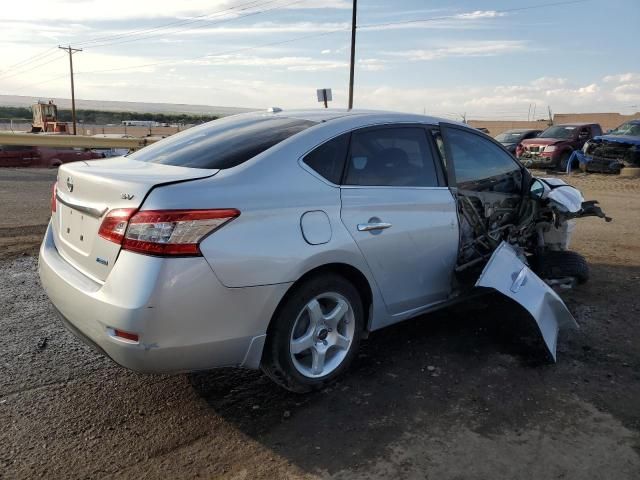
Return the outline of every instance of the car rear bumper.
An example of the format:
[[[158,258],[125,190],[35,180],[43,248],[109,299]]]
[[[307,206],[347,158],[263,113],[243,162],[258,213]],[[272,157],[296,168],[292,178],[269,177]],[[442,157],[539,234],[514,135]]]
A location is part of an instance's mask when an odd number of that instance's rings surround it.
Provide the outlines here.
[[[58,253],[54,244],[52,231],[49,227],[40,250],[39,272],[42,285],[66,327],[82,340],[124,367],[140,372],[161,373],[201,370],[224,366],[258,367],[269,321],[278,303],[290,285],[284,284],[244,288],[227,288],[220,283],[204,258],[200,257],[168,259],[148,256],[122,251],[115,266],[104,284],[97,283],[77,270]],[[115,329],[139,335],[139,342],[133,342],[115,336]]]

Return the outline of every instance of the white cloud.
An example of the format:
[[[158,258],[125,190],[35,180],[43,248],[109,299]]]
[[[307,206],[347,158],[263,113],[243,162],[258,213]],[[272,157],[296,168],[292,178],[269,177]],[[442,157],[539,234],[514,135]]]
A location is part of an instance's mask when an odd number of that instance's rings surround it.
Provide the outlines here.
[[[555,85],[546,78],[546,85],[538,79],[526,84],[478,87],[472,85],[446,88],[418,88],[400,89],[389,86],[358,89],[355,97],[357,106],[409,111],[421,113],[425,109],[429,113],[439,116],[454,117],[458,114],[467,112],[467,118],[490,118],[527,119],[529,104],[537,104],[537,117],[544,117],[548,105],[555,113],[568,112],[587,112],[608,111],[631,113],[631,104],[640,104],[640,83],[625,83],[613,88],[607,85],[608,80],[606,76],[601,81],[582,85],[572,85],[567,79],[556,79]],[[629,78],[640,78],[640,74],[633,73]]]
[[[567,85],[568,81],[566,78],[554,77],[550,77],[544,76],[546,77],[541,77],[531,82],[531,86],[542,89],[549,89],[560,88]]]
[[[251,56],[239,54],[234,54],[230,55],[220,55],[208,57],[205,59],[196,60],[190,63],[199,65],[225,67],[263,67],[278,68],[293,71],[327,71],[339,69],[344,69],[348,67],[348,63],[344,61],[336,61],[317,59],[310,57],[296,57],[292,56],[274,57],[269,57]]]
[[[578,88],[576,93],[583,96],[588,95],[594,94],[600,91],[600,87],[597,84],[593,83],[586,86]]]
[[[467,20],[475,20],[480,19],[502,17],[508,15],[504,12],[500,12],[493,10],[479,10],[472,12],[464,13],[456,15],[456,18]]]
[[[426,61],[446,58],[449,57],[472,57],[493,56],[524,51],[528,48],[526,42],[513,40],[515,41],[485,41],[467,42],[436,47],[429,49],[425,49],[409,50],[401,52],[384,52],[387,56],[399,57],[413,61]]]
[[[612,85],[603,78],[599,81],[573,85],[568,79],[560,86],[543,86],[536,80],[527,83],[495,86],[477,86],[470,84],[437,88],[400,88],[385,84],[377,86],[363,86],[356,84],[355,101],[356,108],[377,108],[422,113],[423,107],[428,114],[450,118],[465,112],[468,118],[526,119],[530,104],[537,104],[537,118],[546,116],[547,104],[556,113],[573,112],[615,111],[631,113],[631,105],[640,105],[640,82]],[[270,80],[256,80],[257,75],[235,73],[233,77],[222,75],[218,71],[195,76],[185,69],[176,69],[171,73],[169,68],[131,76],[126,73],[115,75],[86,75],[76,85],[78,97],[107,100],[116,99],[124,101],[155,101],[247,107],[266,107],[274,105],[289,108],[316,108],[315,90],[318,86],[312,81],[306,84]],[[317,64],[318,60],[304,57],[260,58],[235,56],[224,60],[247,64],[254,62],[258,68],[304,69],[324,68],[330,70],[331,64]],[[49,97],[68,97],[68,78],[34,84],[28,91],[19,93]],[[345,107],[347,98],[345,75],[343,89],[340,84],[333,84],[333,107]],[[372,58],[358,64],[358,69],[367,68],[366,64],[377,65],[378,60]],[[346,70],[344,63],[340,68]]]
[[[640,81],[640,73],[629,72],[629,73],[620,74],[616,75],[611,75],[605,76],[603,80],[608,83],[624,83],[629,82]]]
[[[349,31],[351,24],[344,22],[291,22],[287,23],[267,22],[260,22],[243,26],[229,26],[206,28],[197,28],[176,32],[177,35],[190,36],[223,35],[255,34],[282,33],[304,33],[325,32],[337,30]]]
[[[357,65],[360,70],[371,71],[381,71],[386,69],[387,61],[381,59],[373,58],[366,58],[358,60]]]

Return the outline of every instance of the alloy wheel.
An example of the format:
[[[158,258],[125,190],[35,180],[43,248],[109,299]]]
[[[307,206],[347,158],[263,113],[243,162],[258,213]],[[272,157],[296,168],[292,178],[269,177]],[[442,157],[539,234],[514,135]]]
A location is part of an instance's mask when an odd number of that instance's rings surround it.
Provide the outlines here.
[[[317,378],[326,376],[337,369],[342,363],[348,354],[354,338],[355,325],[353,308],[345,297],[335,292],[328,292],[316,296],[304,306],[298,315],[293,327],[290,339],[290,353],[293,364],[298,372],[308,378]]]

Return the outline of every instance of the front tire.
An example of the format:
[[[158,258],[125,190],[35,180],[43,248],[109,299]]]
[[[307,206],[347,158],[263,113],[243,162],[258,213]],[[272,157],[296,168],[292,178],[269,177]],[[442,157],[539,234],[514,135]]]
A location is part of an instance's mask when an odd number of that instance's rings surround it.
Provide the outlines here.
[[[572,153],[572,151],[565,151],[561,156],[559,160],[559,170],[563,172],[566,172],[570,157],[571,157]]]
[[[587,261],[583,256],[576,252],[570,251],[548,251],[538,256],[536,260],[536,274],[545,280],[553,280],[567,278],[574,278],[578,284],[583,284],[587,282],[589,278],[589,266]]]
[[[274,317],[268,332],[261,367],[264,372],[274,381],[290,391],[302,393],[322,388],[334,381],[347,369],[357,351],[364,325],[364,318],[362,300],[356,288],[348,281],[339,275],[325,274],[308,279],[288,295]]]

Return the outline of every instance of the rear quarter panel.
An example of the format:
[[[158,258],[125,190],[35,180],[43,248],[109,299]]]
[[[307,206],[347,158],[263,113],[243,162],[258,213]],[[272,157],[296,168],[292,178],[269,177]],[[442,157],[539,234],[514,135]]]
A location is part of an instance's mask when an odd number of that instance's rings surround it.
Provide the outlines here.
[[[363,271],[368,269],[360,252],[340,220],[340,189],[320,180],[305,170],[297,162],[301,152],[298,148],[286,148],[268,155],[261,155],[240,166],[219,172],[214,178],[155,188],[144,203],[144,209],[213,208],[235,208],[241,211],[240,216],[203,240],[199,248],[222,283],[228,287],[244,287],[291,282],[296,280],[315,267],[334,262],[347,263]],[[328,215],[331,231],[330,241],[319,245],[311,245],[304,238],[301,227],[301,217],[309,211],[323,211]]]

